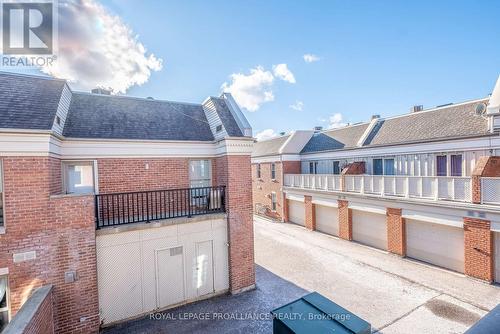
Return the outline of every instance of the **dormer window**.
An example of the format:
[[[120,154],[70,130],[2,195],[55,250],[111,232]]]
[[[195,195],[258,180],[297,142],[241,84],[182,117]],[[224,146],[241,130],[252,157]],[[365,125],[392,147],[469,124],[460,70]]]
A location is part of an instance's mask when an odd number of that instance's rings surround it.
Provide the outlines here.
[[[61,120],[59,116],[56,116],[56,117],[55,121],[57,125],[60,125],[61,124]]]
[[[223,129],[221,124],[220,124],[216,126],[216,132],[218,133],[222,131],[222,129]]]

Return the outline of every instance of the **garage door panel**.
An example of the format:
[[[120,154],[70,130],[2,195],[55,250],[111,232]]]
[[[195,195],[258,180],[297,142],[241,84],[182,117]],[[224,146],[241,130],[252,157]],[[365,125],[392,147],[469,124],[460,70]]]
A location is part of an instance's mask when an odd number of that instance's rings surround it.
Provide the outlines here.
[[[500,282],[500,232],[496,232],[494,233],[495,241],[495,280],[496,282]]]
[[[460,272],[464,272],[464,238],[463,229],[447,225],[438,224],[410,219],[406,219],[407,246],[407,256],[422,261],[445,268]]]
[[[300,225],[305,226],[305,210],[304,203],[299,201],[289,200],[289,221],[296,224]]]
[[[321,232],[336,236],[338,236],[339,229],[338,208],[321,205],[315,205],[316,215],[316,229]]]
[[[386,216],[381,214],[358,210],[352,210],[352,217],[353,239],[354,240],[367,245],[380,249],[387,250],[387,229]]]

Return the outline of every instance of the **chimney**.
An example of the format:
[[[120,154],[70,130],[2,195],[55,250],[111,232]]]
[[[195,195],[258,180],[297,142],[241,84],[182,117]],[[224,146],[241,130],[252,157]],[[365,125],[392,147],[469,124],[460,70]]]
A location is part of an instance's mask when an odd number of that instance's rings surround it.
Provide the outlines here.
[[[417,112],[422,111],[423,109],[423,105],[414,105],[410,110],[410,112],[414,113]]]
[[[111,95],[111,89],[107,89],[99,87],[91,90],[91,93],[94,94],[107,95]]]
[[[319,132],[323,130],[323,127],[321,126],[315,126],[313,130],[314,130],[315,133]]]

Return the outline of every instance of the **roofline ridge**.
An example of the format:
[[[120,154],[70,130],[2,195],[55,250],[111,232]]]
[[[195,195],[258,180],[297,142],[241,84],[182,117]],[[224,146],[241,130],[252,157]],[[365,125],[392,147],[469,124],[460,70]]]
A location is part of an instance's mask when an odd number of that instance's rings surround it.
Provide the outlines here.
[[[63,82],[67,83],[67,79],[57,78],[47,75],[42,75],[27,73],[12,72],[0,70],[0,75],[8,75],[15,76],[32,78],[39,79],[57,81]]]
[[[142,97],[131,96],[127,95],[114,95],[98,94],[89,92],[81,91],[74,91],[73,89],[72,94],[77,94],[100,97],[111,98],[130,99],[151,102],[161,102],[190,105],[196,106],[200,106],[201,108],[202,104],[200,103],[186,102],[180,101],[167,100],[159,99],[153,99],[155,98],[150,99]]]

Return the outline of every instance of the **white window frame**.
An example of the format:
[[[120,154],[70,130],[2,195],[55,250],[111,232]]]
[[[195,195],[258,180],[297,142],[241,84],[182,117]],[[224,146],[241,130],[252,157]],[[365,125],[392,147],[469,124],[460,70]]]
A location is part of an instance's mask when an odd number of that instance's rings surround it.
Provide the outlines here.
[[[277,208],[277,197],[276,192],[271,192],[271,210],[274,212],[276,212]]]
[[[62,180],[63,194],[75,194],[73,193],[68,193],[67,167],[67,165],[72,164],[79,164],[77,163],[86,164],[91,164],[93,169],[93,188],[94,188],[93,192],[87,194],[99,194],[98,187],[98,166],[96,160],[61,160]],[[79,193],[75,195],[86,195],[86,193]]]
[[[259,163],[257,163],[256,169],[256,173],[257,175],[256,174],[257,179],[261,179],[261,164]]]
[[[208,180],[209,182],[209,187],[213,186],[212,185],[212,160],[210,159],[190,159],[188,163],[189,188],[199,188],[197,187],[192,187],[191,184],[192,182]],[[204,178],[192,178],[191,171],[191,163],[196,161],[208,161],[208,178],[202,177]]]
[[[271,180],[276,180],[276,167],[275,163],[271,163],[270,170],[270,174]]]
[[[1,158],[0,160],[0,203],[2,207],[2,216],[3,224],[0,225],[0,234],[6,233],[5,232],[6,219],[5,210],[5,191],[4,187],[5,185],[4,180],[5,180],[4,176],[3,167],[3,161]]]
[[[10,295],[9,284],[8,273],[8,269],[4,269],[0,268],[0,279],[3,278],[7,279],[6,280],[6,293],[5,291],[6,297],[6,307],[0,308],[0,312],[7,312],[7,323],[9,323],[11,319],[10,316]]]

